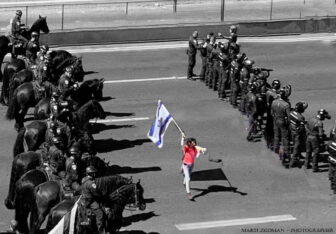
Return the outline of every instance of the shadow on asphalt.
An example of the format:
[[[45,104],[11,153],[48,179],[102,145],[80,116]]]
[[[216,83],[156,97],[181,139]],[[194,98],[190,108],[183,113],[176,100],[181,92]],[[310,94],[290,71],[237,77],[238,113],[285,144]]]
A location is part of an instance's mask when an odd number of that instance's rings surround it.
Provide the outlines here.
[[[130,116],[134,116],[135,114],[136,113],[132,113],[124,112],[125,113],[121,112],[105,112],[106,116],[110,116],[121,117]]]
[[[114,99],[116,99],[110,96],[106,96],[108,97],[102,97],[100,101],[103,102],[108,101]]]
[[[100,72],[92,71],[86,71],[85,70],[84,75],[96,74]]]
[[[136,168],[130,167],[124,166],[126,167],[121,167],[117,165],[112,165],[108,167],[106,173],[107,175],[124,174],[133,174],[145,172],[152,171],[160,171],[163,170],[159,167],[146,167]]]
[[[120,150],[124,149],[131,148],[137,145],[142,145],[142,144],[151,142],[148,138],[144,139],[130,140],[115,140],[111,138],[107,139],[95,140],[95,146],[98,153],[105,153],[113,151]]]
[[[132,224],[133,223],[141,221],[145,221],[153,217],[159,216],[161,215],[156,215],[153,211],[149,211],[151,212],[136,214],[131,216],[125,217],[123,217],[123,227],[126,227]],[[129,232],[132,233],[138,233],[136,232]],[[141,233],[146,233],[144,232],[138,232]],[[118,233],[122,233],[124,232],[120,232]]]
[[[106,130],[120,129],[123,128],[132,128],[135,126],[133,125],[108,125],[101,123],[93,123],[94,128],[93,126],[92,129],[92,134],[96,134]]]
[[[220,168],[216,168],[218,169],[214,169],[204,170],[192,172],[191,177],[191,181],[202,181],[219,180],[227,180],[227,178],[222,169]]]
[[[147,233],[139,230],[133,230],[129,231],[119,231],[118,234],[160,234],[157,232],[151,232]]]
[[[208,189],[195,188],[191,188],[191,189],[196,191],[200,191],[200,193],[193,196],[193,200],[198,197],[204,196],[210,193],[221,192],[231,192],[240,194],[242,196],[246,196],[247,194],[248,193],[241,192],[235,187],[229,187],[217,185],[212,185],[207,188]]]

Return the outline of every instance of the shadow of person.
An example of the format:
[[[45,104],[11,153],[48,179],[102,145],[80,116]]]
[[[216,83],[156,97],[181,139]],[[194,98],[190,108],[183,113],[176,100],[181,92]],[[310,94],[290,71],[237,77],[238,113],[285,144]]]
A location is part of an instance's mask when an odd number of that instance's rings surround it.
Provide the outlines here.
[[[105,96],[107,97],[102,97],[99,101],[103,102],[113,100],[111,99],[116,99],[110,96]]]
[[[238,191],[236,187],[229,187],[217,185],[212,185],[205,189],[195,188],[191,188],[191,189],[196,191],[200,191],[200,193],[193,196],[193,200],[194,199],[198,197],[204,196],[210,193],[221,192],[229,192],[238,193],[243,196],[245,196],[248,194]]]
[[[153,211],[149,211],[151,212],[136,214],[131,216],[125,217],[123,217],[123,227],[126,227],[132,224],[133,223],[141,221],[145,221],[153,217],[159,216],[161,215],[156,215]]]
[[[96,149],[97,152],[100,153],[105,153],[113,151],[120,150],[124,149],[131,148],[137,145],[141,145],[148,142],[148,143],[151,142],[148,138],[143,139],[129,140],[115,140],[111,138],[107,139],[103,139],[95,140],[94,142]]]
[[[132,125],[108,125],[101,123],[94,123],[94,127],[93,127],[91,132],[92,134],[96,134],[101,132],[105,130],[109,130],[125,128],[132,128],[136,126]]]
[[[142,167],[136,168],[130,167],[124,166],[126,167],[121,167],[117,165],[111,165],[110,167],[109,165],[106,171],[106,175],[126,174],[132,174],[145,172],[152,171],[160,171],[163,170],[159,167]]]

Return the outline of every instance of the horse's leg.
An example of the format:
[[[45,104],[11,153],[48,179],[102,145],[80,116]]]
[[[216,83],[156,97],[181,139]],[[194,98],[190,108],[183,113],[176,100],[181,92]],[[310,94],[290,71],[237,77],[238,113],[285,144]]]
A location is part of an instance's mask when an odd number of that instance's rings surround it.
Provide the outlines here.
[[[15,220],[14,220],[11,222],[17,224],[11,228],[18,232],[21,233],[29,233],[29,230],[27,218],[28,218],[29,212],[27,209],[21,207],[20,209],[16,209],[15,212]]]

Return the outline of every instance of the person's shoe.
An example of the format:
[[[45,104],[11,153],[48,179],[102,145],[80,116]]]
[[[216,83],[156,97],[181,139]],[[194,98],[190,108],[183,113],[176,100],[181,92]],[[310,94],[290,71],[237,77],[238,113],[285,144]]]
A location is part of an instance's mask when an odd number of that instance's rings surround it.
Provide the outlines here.
[[[190,200],[194,199],[193,198],[191,194],[192,193],[187,193],[187,198]]]
[[[314,168],[312,172],[314,173],[317,173],[321,171],[317,168],[316,168],[315,169]]]

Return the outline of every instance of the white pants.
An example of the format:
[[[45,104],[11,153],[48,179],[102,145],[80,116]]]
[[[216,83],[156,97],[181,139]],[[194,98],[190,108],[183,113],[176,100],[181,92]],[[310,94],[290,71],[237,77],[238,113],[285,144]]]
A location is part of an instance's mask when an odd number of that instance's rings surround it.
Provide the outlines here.
[[[189,193],[190,193],[190,176],[193,168],[193,164],[190,165],[186,164],[188,165],[183,164],[182,166],[184,174],[184,183],[186,187],[186,192]]]

